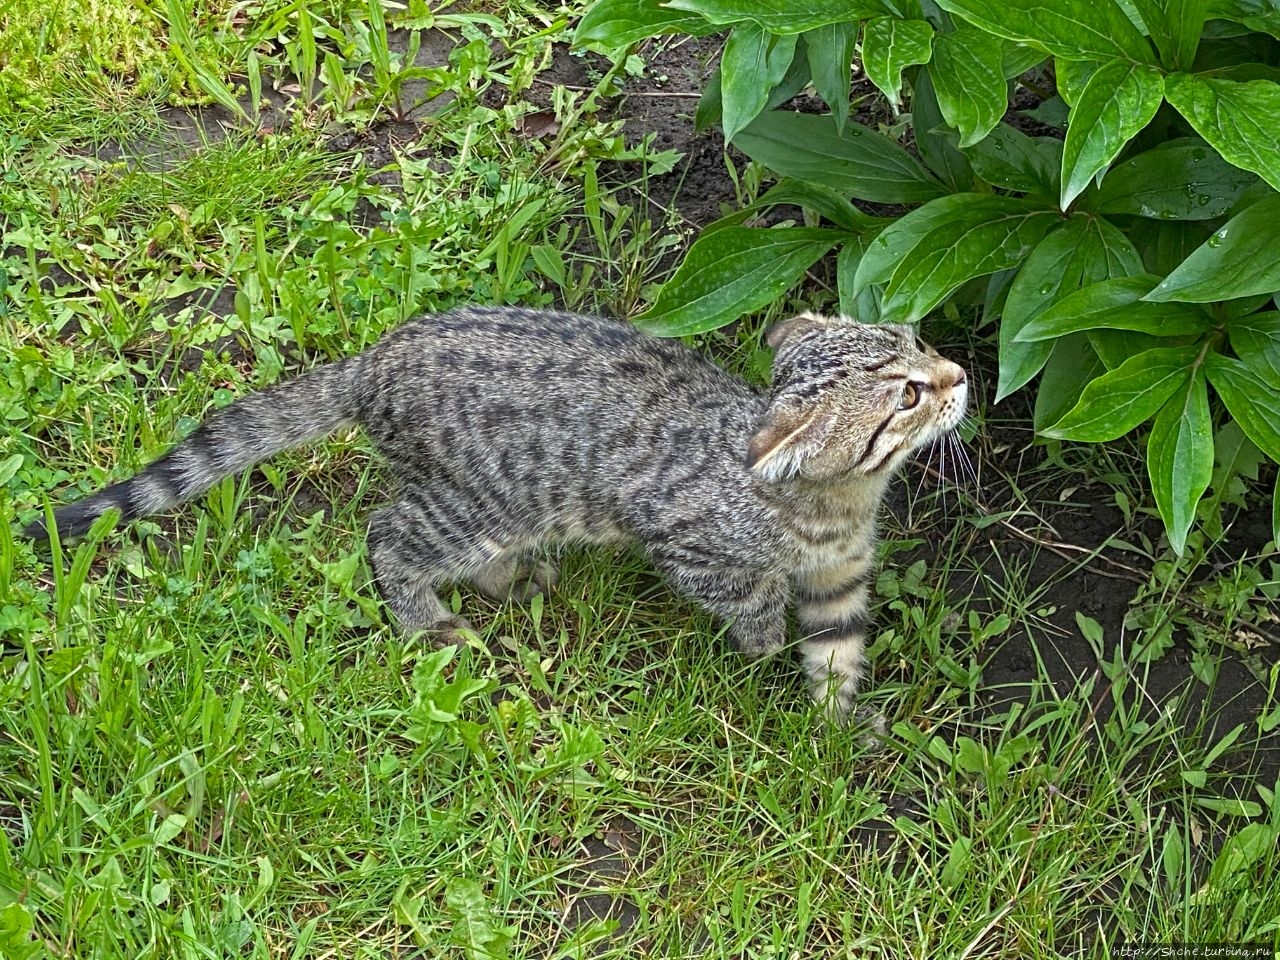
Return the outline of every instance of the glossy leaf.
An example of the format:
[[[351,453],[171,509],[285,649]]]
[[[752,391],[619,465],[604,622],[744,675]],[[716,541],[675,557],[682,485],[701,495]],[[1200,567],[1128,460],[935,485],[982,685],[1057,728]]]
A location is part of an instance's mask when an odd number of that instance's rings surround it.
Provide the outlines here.
[[[1151,417],[1190,378],[1201,347],[1192,345],[1153,348],[1133,357],[1117,368],[1092,381],[1084,390],[1077,405],[1054,425],[1041,431],[1046,436],[1090,442],[1110,441],[1125,434]]]
[[[1163,99],[1164,78],[1158,71],[1145,65],[1126,62],[1111,62],[1103,65],[1091,77],[1072,109],[1063,154],[1061,206],[1065,210],[1097,174],[1104,171],[1128,141],[1151,120]]]
[[[1231,21],[1245,25],[1251,30],[1269,34],[1280,39],[1280,5],[1273,0],[1208,0],[1206,14],[1211,19],[1219,19]]]
[[[854,233],[877,232],[887,223],[885,219],[872,217],[856,208],[843,194],[829,187],[785,178],[771,188],[754,203],[742,209],[750,212],[774,205],[789,204],[803,207],[816,213],[842,228]]]
[[[881,315],[879,294],[874,287],[867,287],[855,293],[853,281],[860,261],[873,238],[865,235],[860,235],[851,239],[843,245],[837,258],[837,284],[841,313],[864,323],[879,322]]]
[[[1212,328],[1214,320],[1205,310],[1189,304],[1144,302],[1141,298],[1159,282],[1159,277],[1140,274],[1100,281],[1068,295],[1038,315],[1019,331],[1014,339],[1020,343],[1051,339],[1071,333],[1100,328],[1131,330],[1157,336],[1176,336],[1200,333]]]
[[[984,140],[964,150],[976,174],[988,183],[1003,189],[1057,198],[1059,190],[1062,149],[1062,141],[1052,137],[1030,137],[1010,125],[1002,123],[996,126]]]
[[[1147,464],[1154,497],[1173,548],[1180,556],[1184,550],[1187,534],[1195,517],[1195,508],[1208,487],[1212,475],[1214,446],[1206,380],[1203,371],[1197,369],[1180,389],[1176,391],[1157,413],[1148,439]]]
[[[858,20],[889,12],[884,5],[876,0],[772,0],[766,3],[754,0],[669,0],[668,6],[674,9],[697,13],[711,23],[725,25],[748,21],[777,34],[795,34],[832,23]]]
[[[1000,121],[1008,108],[1008,88],[1003,72],[1004,42],[981,29],[962,29],[949,33],[939,34],[934,42],[932,59],[929,69],[941,110],[946,121],[960,133],[960,148],[968,147],[982,140]]]
[[[780,228],[776,229],[725,227],[697,240],[672,278],[663,287],[653,307],[635,320],[638,327],[659,336],[681,336],[718,328],[777,299],[802,277],[805,270],[848,234],[839,231],[805,228]]]
[[[1088,337],[1082,334],[1072,334],[1053,342],[1052,351],[1044,365],[1036,390],[1033,424],[1037,431],[1061,419],[1078,401],[1085,386],[1108,369],[1094,349]]]
[[[1160,53],[1161,61],[1167,68],[1188,70],[1192,68],[1206,18],[1207,0],[1132,0]]]
[[[1108,370],[1115,370],[1136,356],[1161,345],[1159,338],[1135,331],[1104,328],[1096,328],[1085,332],[1093,348]]]
[[[883,231],[869,249],[859,268],[855,285],[859,290],[868,285],[886,283],[899,266],[914,255],[916,247],[924,242],[931,233],[949,224],[959,222],[981,224],[991,220],[1043,211],[1043,207],[1029,201],[987,194],[957,193],[936,199],[896,220]]]
[[[1280,392],[1250,367],[1242,362],[1214,353],[1206,357],[1205,368],[1210,383],[1244,433],[1273,461],[1280,462]]]
[[[884,322],[915,323],[966,281],[1012,267],[1021,262],[1060,219],[1057,213],[1027,201],[973,194],[957,195],[973,199],[956,208],[951,215],[937,220],[931,230],[911,247],[910,253],[899,260],[885,286],[882,306]],[[872,246],[872,252],[879,254],[884,247],[893,249],[895,223],[881,233]],[[1004,211],[993,214],[984,200],[1004,201]]]
[[[1265,80],[1242,82],[1179,73],[1170,75],[1165,82],[1165,97],[1205,140],[1209,143],[1230,163],[1258,174],[1275,189],[1280,190],[1280,84]]]
[[[929,169],[944,182],[952,193],[966,192],[972,188],[974,180],[973,171],[965,155],[958,148],[955,134],[947,129],[928,70],[914,69],[911,77],[912,95],[910,106],[917,150]]]
[[[731,32],[722,53],[721,74],[722,125],[726,141],[731,141],[735,135],[757,117],[765,107],[770,91],[783,80],[794,58],[797,38],[793,35],[783,37],[768,33],[754,23],[737,25]]]
[[[829,107],[838,133],[843,133],[848,120],[850,102],[851,72],[858,31],[857,22],[831,24],[817,28],[805,35],[805,50],[813,86]]]
[[[1186,140],[1141,153],[1111,168],[1096,195],[1088,199],[1088,208],[1107,213],[1131,214],[1153,219],[1201,220],[1222,217],[1236,203],[1247,188],[1258,182],[1256,176],[1226,162],[1210,147],[1196,140]]]
[[[833,187],[852,197],[883,203],[917,203],[945,194],[945,187],[913,156],[897,143],[860,124],[849,122],[843,135],[839,134],[831,117],[775,111],[761,116],[735,138],[735,146],[748,156],[780,175]]]
[[[1143,299],[1155,301],[1209,302],[1280,291],[1280,197],[1273,195],[1246,208],[1213,234]]]
[[[594,46],[605,49],[618,49],[652,36],[675,33],[687,33],[698,35],[714,32],[716,27],[697,14],[670,9],[663,0],[596,0],[587,8],[574,33],[574,46]]]
[[[1070,107],[1074,107],[1089,81],[1101,64],[1091,60],[1073,60],[1061,58],[1054,58],[1054,70],[1059,97]]]
[[[908,66],[927,63],[931,57],[934,32],[933,27],[925,20],[904,19],[897,17],[876,17],[867,20],[863,28],[862,49],[862,67],[868,79],[879,88],[893,104],[899,105],[903,69]]]
[[[989,32],[1007,39],[1035,46],[1068,60],[1119,60],[1154,63],[1153,52],[1147,40],[1113,0],[1054,0],[1053,4],[1038,0],[937,0],[940,7]]]
[[[1041,49],[1026,44],[1012,43],[1005,43],[1002,70],[1005,79],[1013,79],[1018,77],[1047,60],[1046,53]]]
[[[1232,348],[1241,359],[1264,379],[1271,383],[1274,389],[1280,390],[1280,312],[1271,311],[1262,313],[1256,313],[1233,320],[1228,324],[1227,331]]]
[[[1016,341],[1016,335],[1030,322],[1052,304],[1082,287],[1108,278],[1140,271],[1141,263],[1136,251],[1120,231],[1105,221],[1077,214],[1045,237],[1023,264],[1010,288],[998,330],[1000,365],[996,400],[1002,399],[1029,381],[1044,365],[1053,346],[1049,343]]]
[[[1153,220],[1143,218],[1133,221],[1126,232],[1143,257],[1144,268],[1146,272],[1159,275],[1168,275],[1212,234],[1211,224],[1205,221],[1175,221]]]

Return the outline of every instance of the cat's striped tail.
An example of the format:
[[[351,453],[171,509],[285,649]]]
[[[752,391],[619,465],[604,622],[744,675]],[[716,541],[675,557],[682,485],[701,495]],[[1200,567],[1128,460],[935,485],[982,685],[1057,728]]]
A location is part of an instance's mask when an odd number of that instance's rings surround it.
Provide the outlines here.
[[[359,422],[358,382],[355,373],[357,357],[319,367],[300,377],[244,397],[212,416],[188,437],[138,474],[54,511],[54,519],[61,538],[84,536],[97,518],[113,507],[120,509],[123,522],[161,512],[199,496],[221,480],[275,454],[328,435],[344,425]],[[49,537],[44,517],[26,526],[23,534],[36,540]]]

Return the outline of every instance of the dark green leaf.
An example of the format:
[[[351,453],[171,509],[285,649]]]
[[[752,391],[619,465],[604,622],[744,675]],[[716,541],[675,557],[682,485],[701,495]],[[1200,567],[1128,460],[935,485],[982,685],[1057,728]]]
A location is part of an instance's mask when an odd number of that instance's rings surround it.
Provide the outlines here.
[[[1205,20],[1207,0],[1133,0],[1151,37],[1160,53],[1162,63],[1169,69],[1192,69]]]
[[[1124,234],[1104,220],[1076,214],[1040,242],[1016,276],[1010,289],[999,327],[1000,368],[996,400],[1001,400],[1026,383],[1041,369],[1050,353],[1052,344],[1019,342],[1015,338],[1026,325],[1052,304],[1083,286],[1111,277],[1128,275],[1141,269],[1139,258]]]
[[[1212,352],[1205,360],[1205,368],[1210,382],[1228,410],[1247,436],[1273,461],[1280,462],[1280,392],[1244,363]]]
[[[731,31],[721,57],[721,86],[722,124],[726,141],[730,141],[764,110],[770,92],[783,80],[794,58],[797,39],[795,35],[779,36],[767,32],[753,23],[742,23]]]
[[[1159,277],[1140,274],[1099,281],[1070,294],[1039,314],[1019,331],[1014,339],[1020,342],[1042,341],[1075,332],[1101,328],[1131,330],[1157,336],[1176,336],[1201,333],[1213,327],[1213,319],[1205,310],[1189,304],[1144,302],[1141,298],[1159,282]]]
[[[1107,368],[1092,346],[1088,337],[1082,334],[1074,334],[1060,338],[1052,344],[1052,351],[1044,365],[1037,387],[1033,423],[1037,431],[1061,419],[1078,401],[1085,386],[1094,379],[1106,372]]]
[[[675,9],[697,13],[712,23],[725,25],[749,21],[778,34],[795,34],[832,23],[859,20],[889,12],[884,5],[874,0],[772,0],[766,3],[754,0],[669,0],[668,6]]]
[[[1233,321],[1254,313],[1272,300],[1272,295],[1266,293],[1223,301],[1221,305],[1221,316],[1224,320]]]
[[[1204,373],[1198,368],[1181,388],[1174,393],[1156,415],[1148,441],[1147,465],[1155,500],[1174,551],[1181,555],[1185,547],[1186,537],[1195,516],[1195,508],[1208,487],[1213,469],[1213,453],[1212,422]]]
[[[1135,356],[1161,345],[1160,339],[1147,334],[1134,331],[1103,328],[1097,328],[1085,332],[1092,346],[1108,370],[1115,370]]]
[[[735,225],[731,218],[737,218],[738,224],[759,210],[778,205],[793,205],[802,207],[820,215],[836,225],[853,233],[878,232],[886,222],[883,218],[874,218],[857,209],[845,196],[834,189],[804,182],[784,179],[771,188],[754,203],[735,211],[727,217],[703,228],[703,234],[722,225]]]
[[[722,68],[717,64],[704,87],[695,110],[694,119],[695,132],[702,133],[720,124],[723,114],[722,98],[721,94],[722,84]]]
[[[1265,456],[1234,420],[1227,420],[1219,429],[1214,439],[1214,468],[1211,479],[1211,494],[1202,505],[1201,512],[1206,531],[1212,538],[1223,537],[1222,509],[1226,504],[1245,505],[1247,489],[1244,480],[1258,480],[1260,465],[1266,461]]]
[[[1162,100],[1164,79],[1158,71],[1144,65],[1125,62],[1104,63],[1092,76],[1072,109],[1063,154],[1061,206],[1064,210],[1087,187],[1094,176],[1105,170],[1127,142],[1152,119]]]
[[[1211,302],[1273,292],[1280,288],[1280,195],[1274,195],[1250,206],[1230,220],[1189,256],[1144,299],[1151,301]]]
[[[1231,21],[1245,25],[1251,30],[1269,34],[1280,39],[1280,4],[1272,0],[1209,0],[1206,13],[1209,18]]]
[[[881,321],[880,298],[875,287],[867,287],[855,294],[853,282],[860,260],[874,237],[859,235],[844,244],[837,258],[837,282],[841,313],[864,323],[873,323]]]
[[[1008,91],[1002,68],[1004,42],[983,30],[962,29],[954,32],[939,34],[935,39],[929,71],[943,116],[960,134],[959,146],[963,149],[980,141],[997,125],[1008,108]]]
[[[1047,58],[1045,51],[1029,45],[1013,43],[1005,43],[1002,72],[1006,79],[1013,79],[1021,76],[1028,71],[1044,62]]]
[[[1271,311],[1263,313],[1255,313],[1232,320],[1226,328],[1232,348],[1245,364],[1251,367],[1265,380],[1271,383],[1274,389],[1280,390],[1280,312]]]
[[[670,9],[663,0],[594,0],[579,22],[574,34],[574,46],[591,46],[611,50],[618,49],[652,36],[675,33],[688,33],[698,35],[714,32],[717,28],[697,14]]]
[[[1092,381],[1085,389],[1078,404],[1054,425],[1041,431],[1046,436],[1090,442],[1109,441],[1123,435],[1148,419],[1189,379],[1201,349],[1197,344],[1153,348],[1131,358],[1119,367]]]
[[[805,35],[805,49],[813,86],[830,108],[838,133],[843,133],[848,119],[850,102],[851,67],[855,52],[858,27],[857,22],[844,22],[819,27]]]
[[[807,55],[801,55],[801,46],[807,49],[806,38],[802,35],[797,42],[797,50],[790,67],[780,83],[774,86],[767,97],[764,110],[768,111],[794,98],[811,80]],[[718,64],[704,88],[695,113],[695,128],[699,133],[721,123],[723,112],[721,92],[722,82],[722,70]]]
[[[932,217],[932,229],[916,241],[917,224],[911,224],[898,231],[898,227],[928,207],[908,215],[881,233],[866,258],[894,253],[911,241],[910,251],[899,258],[885,286],[882,308],[885,322],[914,323],[966,281],[1012,267],[1022,261],[1061,217],[1055,212],[1028,201],[975,194],[960,194],[946,200],[961,201],[950,208],[948,215]]]
[[[1165,97],[1205,140],[1210,144],[1230,163],[1260,175],[1275,189],[1280,190],[1280,85],[1264,80],[1241,82],[1177,73],[1165,78]]]
[[[1273,496],[1272,531],[1274,547],[1280,549],[1280,471],[1278,471]]]
[[[1010,125],[1002,123],[996,126],[986,138],[964,151],[978,176],[987,182],[1003,189],[1034,194],[1057,199],[1059,188],[1063,141],[1052,137],[1031,138]]]
[[[919,161],[898,144],[860,124],[849,122],[844,135],[837,134],[832,117],[774,111],[761,116],[736,137],[735,146],[752,159],[781,175],[832,187],[854,197],[881,203],[916,203],[945,194],[945,189]]]
[[[934,29],[926,20],[909,20],[896,17],[876,17],[867,20],[863,28],[862,51],[862,65],[867,78],[880,89],[895,106],[900,102],[901,75],[904,68],[911,65],[928,63],[931,55]]]
[[[1217,218],[1226,214],[1247,188],[1258,181],[1256,176],[1226,162],[1210,147],[1196,140],[1186,140],[1141,153],[1119,164],[1109,171],[1102,185],[1094,196],[1087,198],[1089,208],[1100,212],[1130,214],[1156,219],[1200,220]]]
[[[970,163],[957,146],[957,136],[944,122],[931,79],[927,70],[916,68],[911,71],[912,97],[910,107],[917,149],[928,168],[941,178],[953,193],[967,192],[972,187],[974,178]]]
[[[1126,232],[1142,255],[1144,272],[1166,276],[1212,234],[1212,225],[1205,221],[1160,221],[1144,219],[1135,219]]]
[[[1074,107],[1092,76],[1102,64],[1089,60],[1084,61],[1054,58],[1054,70],[1056,78],[1056,87],[1060,96],[1069,106]]]
[[[1051,4],[1038,0],[937,0],[940,7],[995,35],[1011,40],[1036,46],[1064,59],[1077,60],[1120,60],[1153,63],[1154,59],[1149,43],[1113,0],[1056,0]]]
[[[1044,207],[1029,201],[987,194],[961,193],[938,198],[900,218],[883,231],[867,252],[859,269],[855,286],[860,290],[867,285],[886,283],[900,266],[913,257],[917,248],[934,232],[955,223],[979,225],[996,220],[1044,212]]]
[[[1045,126],[1055,129],[1065,131],[1069,112],[1069,107],[1061,95],[1056,95],[1043,101],[1032,108],[1018,111],[1019,115],[1027,117]]]
[[[681,336],[718,328],[777,299],[801,278],[808,267],[848,234],[824,229],[796,228],[773,229],[726,227],[696,241],[673,277],[663,287],[654,305],[635,322],[642,329],[660,336]]]

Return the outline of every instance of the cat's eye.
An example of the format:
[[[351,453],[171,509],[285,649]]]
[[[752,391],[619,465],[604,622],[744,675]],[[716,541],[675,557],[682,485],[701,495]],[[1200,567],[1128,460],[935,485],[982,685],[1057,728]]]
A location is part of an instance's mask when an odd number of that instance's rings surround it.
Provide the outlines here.
[[[904,387],[900,399],[898,410],[908,410],[914,408],[918,403],[922,394],[922,385],[914,381],[908,381]]]

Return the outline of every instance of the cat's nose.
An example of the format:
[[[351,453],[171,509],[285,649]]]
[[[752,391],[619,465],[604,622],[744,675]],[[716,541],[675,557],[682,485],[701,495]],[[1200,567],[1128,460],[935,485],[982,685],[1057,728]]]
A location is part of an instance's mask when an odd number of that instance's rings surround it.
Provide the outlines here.
[[[965,372],[961,367],[958,371],[953,384],[955,386],[964,385],[966,382],[966,376]]]

